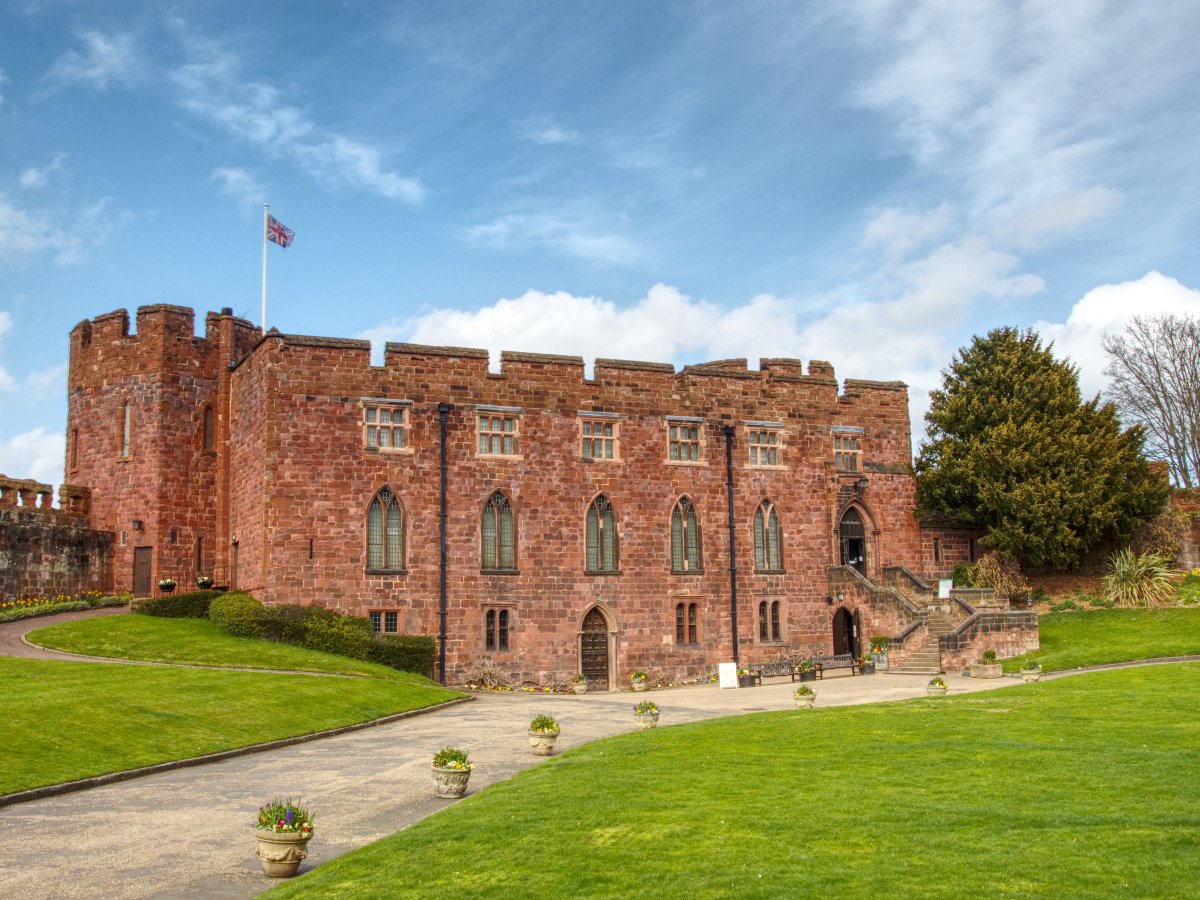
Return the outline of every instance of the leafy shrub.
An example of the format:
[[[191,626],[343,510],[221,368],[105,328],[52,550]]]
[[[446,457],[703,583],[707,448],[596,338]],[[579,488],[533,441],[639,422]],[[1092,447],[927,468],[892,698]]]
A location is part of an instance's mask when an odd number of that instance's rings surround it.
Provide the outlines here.
[[[360,660],[367,660],[370,654],[371,636],[369,619],[365,630],[359,620],[334,614],[334,618],[328,618],[320,615],[307,617],[304,623],[304,637],[302,646],[314,650],[341,655]]]
[[[976,566],[974,563],[960,563],[954,566],[952,574],[952,578],[954,586],[959,587],[970,587],[974,586],[974,577]]]
[[[998,596],[1016,599],[1022,599],[1030,594],[1030,586],[1021,571],[1020,564],[1013,555],[1003,551],[994,551],[986,554],[977,562],[973,575],[973,586],[991,588],[995,590]]]
[[[212,601],[209,608],[209,618],[218,629],[224,633],[236,637],[259,638],[262,633],[261,617],[264,609],[263,605],[249,594],[235,592],[221,595]]]
[[[1035,602],[1048,601],[1050,596],[1041,588],[1039,587],[1034,589],[1030,597],[1031,601]]]
[[[1103,577],[1105,597],[1120,607],[1158,607],[1167,605],[1174,596],[1174,588],[1170,580],[1172,572],[1169,559],[1151,554],[1137,555],[1129,548],[1112,555],[1109,562],[1109,573]]]
[[[1080,606],[1073,600],[1068,598],[1059,602],[1050,602],[1049,606],[1050,612],[1059,612],[1080,609]]]
[[[436,656],[436,640],[432,636],[416,635],[373,635],[370,642],[370,661],[400,670],[432,677]]]
[[[93,608],[87,600],[72,600],[63,602],[43,604],[27,607],[19,607],[0,610],[0,623],[15,621],[60,613],[85,610]]]
[[[134,613],[165,618],[208,618],[211,602],[224,592],[217,590],[201,590],[177,594],[171,594],[158,597],[138,600],[133,603],[131,608]]]
[[[1101,597],[1090,596],[1086,599],[1090,607],[1097,608],[1112,608],[1116,605],[1113,600]]]
[[[997,659],[996,651],[992,649],[988,649],[983,652],[982,657],[983,664],[995,664]]]
[[[305,630],[308,622],[317,619],[334,621],[341,617],[338,614],[319,606],[289,605],[265,607],[260,620],[263,638],[272,641],[302,646],[305,640]]]
[[[1186,606],[1194,605],[1200,602],[1200,576],[1193,575],[1189,575],[1176,587],[1176,593],[1180,603]]]
[[[1133,537],[1131,545],[1134,552],[1141,556],[1149,555],[1163,557],[1169,564],[1174,563],[1189,533],[1191,521],[1189,514],[1177,508],[1163,511],[1142,525]]]

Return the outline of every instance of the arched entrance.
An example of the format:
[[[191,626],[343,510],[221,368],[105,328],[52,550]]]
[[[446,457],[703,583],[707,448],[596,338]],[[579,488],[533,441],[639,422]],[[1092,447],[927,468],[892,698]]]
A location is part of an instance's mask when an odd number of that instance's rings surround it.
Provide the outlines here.
[[[609,690],[609,625],[604,613],[597,607],[593,607],[586,615],[582,625],[580,641],[580,671],[589,681],[589,690],[605,691]]]
[[[846,510],[841,519],[838,530],[841,544],[841,565],[852,566],[862,574],[866,575],[866,548],[865,527],[859,512],[852,507]]]
[[[857,616],[852,614],[846,608],[842,607],[835,612],[833,619],[833,651],[835,655],[844,654],[859,655],[858,646],[858,639]]]

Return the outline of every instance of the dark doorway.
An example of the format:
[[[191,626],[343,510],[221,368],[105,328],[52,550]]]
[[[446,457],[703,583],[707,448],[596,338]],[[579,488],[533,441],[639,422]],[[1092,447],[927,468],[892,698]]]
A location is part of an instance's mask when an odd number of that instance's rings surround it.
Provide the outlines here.
[[[147,597],[151,595],[151,581],[152,547],[135,547],[134,552],[133,593],[134,597]]]
[[[850,508],[843,514],[839,527],[839,533],[841,540],[841,565],[852,566],[862,574],[866,575],[866,560],[865,555],[866,545],[864,524],[856,509]]]
[[[609,627],[604,614],[597,608],[593,608],[585,617],[582,628],[581,641],[581,672],[589,680],[589,690],[605,691],[609,690]]]
[[[856,655],[856,631],[854,619],[849,611],[844,608],[839,608],[835,613],[833,619],[833,651],[834,655],[847,654]]]

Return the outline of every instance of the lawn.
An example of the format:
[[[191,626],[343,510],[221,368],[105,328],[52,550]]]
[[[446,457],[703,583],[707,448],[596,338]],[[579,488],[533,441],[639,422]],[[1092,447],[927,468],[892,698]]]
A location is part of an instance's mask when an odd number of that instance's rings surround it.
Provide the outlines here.
[[[103,617],[62,623],[36,630],[27,636],[30,641],[41,646],[87,655],[136,660],[243,668],[258,668],[363,675],[389,679],[400,678],[411,680],[411,676],[387,667],[290,645],[229,636],[222,633],[207,619],[170,619],[132,614]]]
[[[1200,655],[1200,608],[1166,608],[1162,609],[1119,609],[1047,614],[1039,618],[1041,649],[1037,652],[1003,661],[1005,671],[1016,672],[1028,659],[1035,659],[1046,671],[1063,670],[1107,663],[1186,655]]]
[[[273,891],[271,897],[754,897],[1185,896],[1194,894],[1199,815],[1194,791],[1200,751],[1200,664],[1183,664],[1080,676],[981,694],[880,705],[759,714],[624,735],[577,748],[468,798],[423,822],[339,859]],[[658,700],[669,711],[670,693]]]
[[[394,672],[387,678],[344,678],[0,658],[0,682],[4,685],[0,709],[3,726],[0,730],[0,794],[215,752],[371,720],[393,713],[427,707],[459,695],[417,676]]]

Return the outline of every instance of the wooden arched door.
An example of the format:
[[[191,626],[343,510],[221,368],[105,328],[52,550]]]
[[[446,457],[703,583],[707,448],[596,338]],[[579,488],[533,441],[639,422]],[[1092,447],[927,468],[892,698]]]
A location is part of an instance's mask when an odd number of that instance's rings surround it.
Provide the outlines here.
[[[855,630],[853,617],[845,607],[837,609],[833,618],[833,651],[834,655],[847,654],[855,654]]]
[[[584,618],[581,632],[580,651],[581,662],[580,671],[588,678],[590,691],[607,691],[609,687],[609,626],[604,613],[598,608],[593,607]]]

